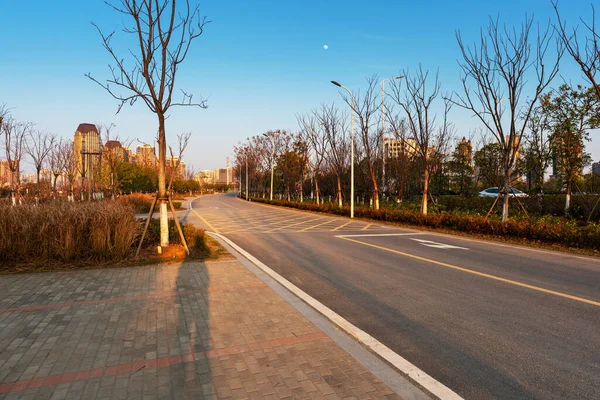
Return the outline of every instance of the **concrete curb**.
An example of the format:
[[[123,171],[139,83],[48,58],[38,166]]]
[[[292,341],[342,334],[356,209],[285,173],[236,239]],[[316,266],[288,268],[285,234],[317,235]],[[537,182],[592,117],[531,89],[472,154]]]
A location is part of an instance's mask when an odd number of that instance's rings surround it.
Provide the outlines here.
[[[226,237],[213,232],[208,233],[240,254],[267,275],[315,310],[363,346],[378,356],[408,379],[412,383],[436,399],[458,400],[462,398],[450,389],[430,376],[361,329],[355,326],[327,307],[303,291],[267,266]]]

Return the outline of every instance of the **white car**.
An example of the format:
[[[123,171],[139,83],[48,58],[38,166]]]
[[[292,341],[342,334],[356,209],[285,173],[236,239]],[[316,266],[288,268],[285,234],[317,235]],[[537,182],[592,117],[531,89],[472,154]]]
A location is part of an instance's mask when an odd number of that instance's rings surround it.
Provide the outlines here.
[[[491,187],[479,192],[479,196],[482,197],[497,197],[499,194],[499,189],[496,187]],[[510,189],[510,193],[512,196],[519,197],[528,197],[528,195],[527,194],[516,189],[511,187]],[[503,195],[504,191],[502,191]]]

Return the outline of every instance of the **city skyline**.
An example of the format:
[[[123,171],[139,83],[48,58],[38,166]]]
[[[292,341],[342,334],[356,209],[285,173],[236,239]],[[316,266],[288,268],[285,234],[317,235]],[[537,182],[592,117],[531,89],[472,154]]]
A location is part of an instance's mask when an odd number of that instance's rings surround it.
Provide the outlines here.
[[[429,6],[378,1],[365,8],[352,1],[342,8],[340,2],[319,3],[311,1],[298,5],[264,1],[249,5],[237,0],[225,4],[210,0],[201,4],[201,11],[211,22],[204,33],[192,47],[189,60],[182,66],[178,80],[181,87],[208,102],[209,109],[173,109],[167,122],[167,142],[174,143],[176,134],[191,131],[190,145],[184,156],[196,170],[218,168],[238,142],[271,129],[298,130],[295,116],[325,103],[342,105],[338,91],[328,82],[334,78],[353,90],[364,89],[366,77],[376,73],[382,78],[395,75],[406,68],[414,71],[420,64],[433,71],[439,68],[442,90],[449,93],[460,89],[458,59],[460,54],[454,35],[460,29],[467,42],[474,40],[490,14],[509,24],[520,23],[526,13],[535,13],[536,20],[543,23],[554,17],[550,1],[510,2],[500,4],[464,2],[433,2]],[[0,90],[4,95],[2,99],[16,119],[35,122],[40,127],[67,139],[72,133],[72,126],[82,121],[93,123],[116,124],[115,133],[124,138],[152,143],[156,136],[156,118],[140,104],[125,108],[116,116],[117,103],[104,91],[83,75],[88,72],[100,79],[107,78],[109,59],[91,22],[108,31],[120,28],[120,22],[103,2],[64,1],[57,4],[35,4],[25,1],[4,7],[0,34],[9,38],[5,54],[14,54],[0,65],[0,75],[11,79],[0,79]],[[455,108],[450,115],[457,128],[457,139],[480,127],[468,112]],[[564,80],[574,84],[583,83],[581,73],[570,59],[565,57],[561,65],[561,74],[552,86],[556,86]],[[564,7],[565,18],[570,22],[589,11],[589,1],[577,0]],[[600,142],[595,131],[587,147],[594,161],[600,160]],[[310,32],[302,30],[303,21],[309,21]],[[123,47],[122,33],[118,31],[115,38]],[[18,24],[20,35],[12,35]]]

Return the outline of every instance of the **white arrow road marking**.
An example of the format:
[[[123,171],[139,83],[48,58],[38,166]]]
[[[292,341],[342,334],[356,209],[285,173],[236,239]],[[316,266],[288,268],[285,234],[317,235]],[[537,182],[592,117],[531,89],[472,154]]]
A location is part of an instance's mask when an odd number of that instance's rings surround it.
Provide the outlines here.
[[[436,248],[445,249],[456,249],[469,250],[468,248],[456,246],[435,242],[433,241],[414,238],[409,238],[412,240],[416,241],[425,246]]]

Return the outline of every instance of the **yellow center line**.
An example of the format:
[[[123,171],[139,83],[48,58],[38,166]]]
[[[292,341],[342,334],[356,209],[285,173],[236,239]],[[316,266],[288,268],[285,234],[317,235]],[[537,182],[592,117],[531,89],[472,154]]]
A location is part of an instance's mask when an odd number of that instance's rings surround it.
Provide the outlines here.
[[[220,233],[218,229],[217,229],[212,225],[203,217],[192,208],[192,212],[198,216],[212,231],[216,233]]]
[[[352,223],[352,221],[351,221],[349,222],[348,222],[335,228],[335,229],[330,230],[332,231],[336,231]]]
[[[369,243],[345,237],[337,236],[338,238],[371,247],[412,258],[467,273],[506,283],[557,296],[600,307],[600,302],[551,290],[528,284],[500,277],[493,275],[472,270],[465,268],[442,262],[418,256]]]
[[[327,217],[319,217],[317,218],[308,220],[304,220],[300,222],[293,224],[288,225],[277,228],[271,230],[266,232],[267,233],[269,233],[277,231],[282,229],[286,229],[295,226],[300,225],[306,223],[308,223],[325,218]]]
[[[314,228],[316,228],[320,226],[328,224],[336,220],[333,219],[331,219],[327,221],[322,223],[305,228],[299,231],[300,232],[304,232]]]
[[[364,226],[361,230],[363,231],[368,229],[369,227],[373,225],[372,223],[370,224],[368,224]]]

